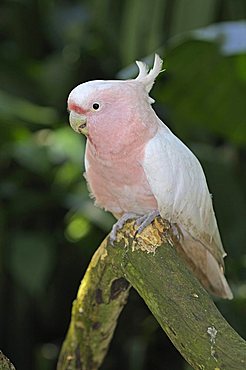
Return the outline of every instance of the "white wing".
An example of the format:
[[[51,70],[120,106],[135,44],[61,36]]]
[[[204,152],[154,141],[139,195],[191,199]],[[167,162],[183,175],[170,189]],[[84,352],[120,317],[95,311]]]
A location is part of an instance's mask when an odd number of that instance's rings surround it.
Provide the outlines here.
[[[159,211],[162,217],[179,226],[184,237],[183,243],[184,251],[191,260],[202,273],[206,275],[206,279],[209,280],[206,285],[215,293],[228,298],[233,298],[230,289],[223,275],[223,257],[226,255],[222,245],[215,216],[213,209],[211,197],[207,186],[206,179],[201,166],[199,162],[193,153],[159,120],[159,126],[156,135],[150,140],[145,149],[145,154],[143,163],[143,167],[152,191],[158,203]],[[219,286],[210,288],[216,284]]]

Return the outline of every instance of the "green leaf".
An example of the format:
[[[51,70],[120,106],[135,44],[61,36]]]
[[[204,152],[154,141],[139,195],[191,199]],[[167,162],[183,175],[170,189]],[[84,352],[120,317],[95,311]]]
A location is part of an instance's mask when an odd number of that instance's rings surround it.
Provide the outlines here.
[[[238,65],[238,55],[227,57],[221,55],[216,44],[208,42],[193,40],[188,40],[175,47],[170,47],[167,54],[165,66],[167,70],[160,78],[155,91],[157,96],[156,100],[165,106],[169,120],[180,137],[186,138],[193,138],[209,135],[213,134],[217,136],[230,141],[240,146],[246,143],[246,127],[245,123],[246,111],[245,97],[246,95],[246,84],[239,74]],[[240,71],[243,69],[242,64],[246,65],[246,60],[240,59]]]
[[[15,122],[19,120],[29,123],[48,125],[53,125],[58,120],[56,111],[50,107],[45,107],[39,106],[29,101],[22,98],[17,97],[0,90],[0,102],[1,100],[0,109],[0,116],[1,120],[7,120],[7,122]]]

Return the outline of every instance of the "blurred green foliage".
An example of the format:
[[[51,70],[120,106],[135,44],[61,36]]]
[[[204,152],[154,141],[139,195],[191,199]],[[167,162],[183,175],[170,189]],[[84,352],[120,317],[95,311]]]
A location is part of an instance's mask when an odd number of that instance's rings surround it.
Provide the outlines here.
[[[94,207],[83,178],[83,153],[85,141],[69,129],[66,111],[66,98],[71,89],[79,83],[91,79],[113,79],[119,70],[120,78],[133,77],[136,69],[128,64],[157,50],[165,59],[166,72],[161,75],[152,93],[156,101],[155,108],[159,115],[180,138],[190,146],[203,164],[214,200],[214,204],[224,244],[227,251],[226,271],[235,295],[234,302],[216,302],[225,317],[242,336],[246,336],[246,236],[245,229],[246,207],[245,191],[246,185],[245,169],[246,117],[246,26],[243,20],[246,10],[245,0],[186,0],[133,0],[115,1],[111,0],[71,1],[3,0],[0,6],[0,161],[1,173],[0,196],[1,200],[0,217],[0,347],[14,362],[18,370],[50,370],[55,368],[56,358],[69,322],[71,305],[81,278],[93,253],[113,223],[113,217]],[[103,369],[155,370],[188,368],[138,296],[132,291],[128,304],[123,313]],[[146,61],[153,62],[150,56]]]

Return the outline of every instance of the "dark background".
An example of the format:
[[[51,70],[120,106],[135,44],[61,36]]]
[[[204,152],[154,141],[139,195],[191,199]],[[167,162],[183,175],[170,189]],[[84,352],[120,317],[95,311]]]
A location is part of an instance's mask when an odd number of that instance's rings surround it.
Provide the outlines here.
[[[69,323],[71,306],[81,279],[93,253],[111,227],[114,218],[93,206],[82,175],[84,138],[74,133],[69,126],[66,108],[66,101],[69,91],[79,83],[92,79],[132,78],[138,72],[132,64],[135,60],[147,57],[146,61],[151,64],[154,52],[158,51],[165,61],[166,72],[161,74],[151,94],[156,100],[155,109],[168,126],[192,149],[203,165],[211,191],[222,237],[228,256],[226,260],[226,273],[235,296],[233,301],[215,301],[228,321],[242,336],[246,337],[246,232],[245,228],[246,210],[245,188],[246,130],[246,23],[241,20],[245,17],[246,4],[245,0],[122,0],[59,1],[15,0],[2,1],[0,7],[0,159],[1,173],[0,196],[0,349],[10,357],[18,370],[50,370],[55,368],[57,356]],[[122,314],[108,355],[102,368],[106,370],[171,370],[190,369],[162,331],[139,296],[132,290],[127,307]]]

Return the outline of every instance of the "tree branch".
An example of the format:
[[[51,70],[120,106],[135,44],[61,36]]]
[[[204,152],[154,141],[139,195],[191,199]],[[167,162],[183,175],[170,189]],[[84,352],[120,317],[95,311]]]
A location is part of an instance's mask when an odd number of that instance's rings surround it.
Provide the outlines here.
[[[133,222],[127,224],[118,234],[118,239],[113,248],[105,239],[92,260],[80,287],[77,298],[74,303],[71,322],[67,337],[63,345],[58,365],[58,370],[97,370],[102,362],[113,334],[118,317],[126,301],[129,287],[126,280],[138,291],[158,321],[173,343],[187,361],[195,369],[202,370],[241,370],[246,368],[246,343],[230,326],[220,313],[207,293],[189,270],[179,255],[180,248],[169,224],[160,219],[156,219],[153,225],[148,227],[139,235],[135,236],[136,232]]]
[[[2,352],[1,350],[0,352],[0,369],[3,370],[15,370],[15,368],[10,361]]]
[[[83,279],[80,286],[77,297],[73,304],[71,323],[68,331],[67,336],[62,348],[58,363],[58,369],[63,370],[76,370],[80,369],[87,370],[94,370],[98,369],[106,354],[117,323],[117,320],[126,302],[130,286],[128,282],[123,278],[120,270],[114,266],[113,259],[109,258],[106,247],[106,241],[104,241],[94,255]]]

